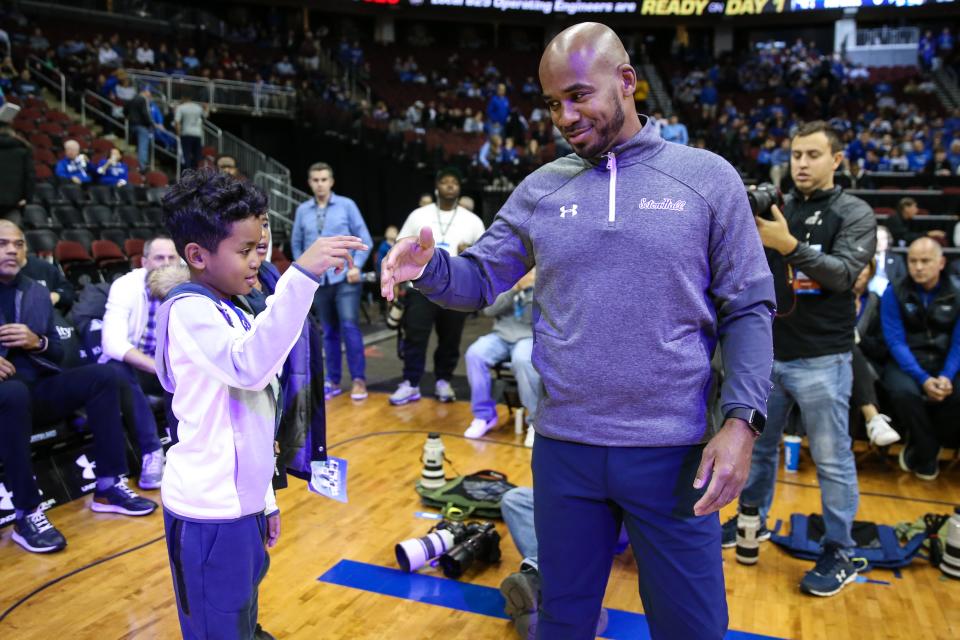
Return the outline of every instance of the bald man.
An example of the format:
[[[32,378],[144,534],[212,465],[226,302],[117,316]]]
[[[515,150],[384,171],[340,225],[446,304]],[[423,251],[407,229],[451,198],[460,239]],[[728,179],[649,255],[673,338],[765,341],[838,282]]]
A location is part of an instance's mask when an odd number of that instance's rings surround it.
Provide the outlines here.
[[[67,140],[64,144],[64,156],[57,164],[55,168],[55,174],[63,181],[68,181],[80,185],[91,183],[90,162],[86,155],[80,153],[80,146],[78,142],[74,140]]]
[[[920,237],[910,245],[908,255],[908,277],[887,287],[881,299],[881,318],[884,337],[893,358],[883,373],[883,383],[890,394],[897,423],[905,427],[907,439],[899,458],[900,468],[922,480],[935,480],[939,472],[938,458],[941,444],[960,435],[960,322],[960,291],[950,278],[941,276],[946,263],[940,244],[928,237]]]
[[[463,310],[483,309],[536,265],[533,361],[545,388],[534,422],[535,523],[542,594],[537,639],[593,639],[621,522],[626,524],[639,568],[641,596],[653,638],[722,638],[728,625],[717,511],[736,497],[747,478],[754,437],[762,429],[772,361],[771,316],[775,306],[772,281],[740,177],[726,161],[708,152],[665,142],[647,117],[637,115],[633,98],[638,78],[617,35],[604,25],[583,22],[560,33],[545,49],[539,68],[543,97],[553,122],[576,153],[542,166],[517,187],[485,234],[459,258],[436,250],[430,230],[398,241],[383,264],[383,295],[391,299],[394,285],[407,280],[437,304]],[[712,354],[720,341],[726,377],[721,393],[724,425],[709,425],[706,410]]]

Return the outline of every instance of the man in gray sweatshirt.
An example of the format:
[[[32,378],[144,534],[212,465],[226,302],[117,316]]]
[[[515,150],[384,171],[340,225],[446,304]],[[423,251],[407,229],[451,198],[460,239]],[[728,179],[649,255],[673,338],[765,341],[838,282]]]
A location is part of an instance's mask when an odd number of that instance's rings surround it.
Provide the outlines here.
[[[479,438],[498,425],[496,406],[491,393],[490,368],[500,362],[509,361],[517,382],[518,391],[524,408],[527,412],[526,421],[529,426],[537,410],[540,392],[540,377],[532,363],[533,332],[532,327],[532,305],[534,293],[535,270],[531,270],[509,290],[499,295],[492,305],[483,310],[484,315],[496,318],[492,333],[482,336],[469,347],[465,355],[468,378],[471,390],[471,407],[474,418],[463,435],[468,438]],[[533,428],[528,426],[528,446],[532,446]]]
[[[411,280],[424,295],[441,305],[464,310],[485,308],[536,264],[533,363],[543,379],[544,395],[536,416],[533,464],[535,523],[542,591],[538,639],[593,639],[621,522],[626,525],[639,569],[639,588],[652,638],[722,639],[728,622],[722,566],[719,510],[737,496],[747,478],[755,433],[762,430],[772,362],[772,316],[775,306],[772,280],[740,176],[725,160],[708,152],[665,142],[646,117],[637,117],[633,99],[637,76],[617,35],[605,25],[586,23],[567,28],[549,43],[539,66],[541,85],[553,123],[576,152],[539,168],[518,186],[476,245],[457,258],[436,250],[430,230],[399,240],[383,263],[382,292],[390,300],[395,283]],[[719,340],[726,377],[720,392],[724,424],[712,434],[706,419],[711,357]]]

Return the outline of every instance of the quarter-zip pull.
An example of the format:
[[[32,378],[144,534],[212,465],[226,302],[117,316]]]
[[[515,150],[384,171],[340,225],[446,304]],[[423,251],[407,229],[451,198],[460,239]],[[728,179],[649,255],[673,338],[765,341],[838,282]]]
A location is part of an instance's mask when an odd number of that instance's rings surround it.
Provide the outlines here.
[[[608,223],[613,224],[616,220],[616,195],[617,167],[616,158],[614,152],[608,152],[607,157],[607,168],[610,172],[609,184],[608,207]]]

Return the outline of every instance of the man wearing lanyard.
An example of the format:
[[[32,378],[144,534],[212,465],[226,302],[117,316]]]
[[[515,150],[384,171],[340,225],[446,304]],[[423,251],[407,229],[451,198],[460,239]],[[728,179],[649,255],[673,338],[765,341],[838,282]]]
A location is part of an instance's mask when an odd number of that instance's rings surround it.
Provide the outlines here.
[[[459,349],[466,313],[440,307],[415,290],[407,288],[401,354],[404,362],[402,383],[388,401],[395,405],[402,405],[421,399],[419,385],[425,369],[426,353],[431,330],[436,327],[439,342],[434,355],[434,369],[436,377],[435,395],[442,403],[456,400],[450,381],[459,359]],[[397,237],[417,236],[423,227],[430,227],[436,240],[436,246],[454,257],[478,240],[485,230],[483,223],[478,216],[459,205],[461,186],[461,175],[455,167],[440,169],[436,177],[435,202],[414,210],[408,217]]]
[[[359,308],[362,290],[361,269],[369,254],[369,250],[353,252],[354,267],[337,275],[332,268],[321,277],[321,283],[315,295],[313,314],[319,317],[323,327],[326,365],[325,396],[329,399],[341,393],[340,382],[342,368],[341,335],[346,348],[348,366],[353,383],[350,398],[363,401],[367,396],[363,339],[359,326]],[[291,242],[295,260],[319,237],[345,235],[360,237],[368,248],[373,246],[372,238],[357,206],[352,199],[333,193],[334,180],[332,166],[319,161],[308,169],[308,183],[315,196],[297,207]]]

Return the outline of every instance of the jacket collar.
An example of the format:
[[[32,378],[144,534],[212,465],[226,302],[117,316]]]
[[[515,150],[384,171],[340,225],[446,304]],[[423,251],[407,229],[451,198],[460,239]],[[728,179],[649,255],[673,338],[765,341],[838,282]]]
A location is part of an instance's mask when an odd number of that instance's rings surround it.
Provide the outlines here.
[[[666,144],[652,120],[647,116],[639,115],[642,127],[640,131],[627,141],[610,149],[610,151],[592,159],[581,158],[588,166],[606,168],[608,152],[615,155],[617,166],[626,166],[643,161],[659,153]]]
[[[830,189],[820,190],[816,190],[809,198],[805,198],[804,195],[795,188],[791,189],[791,195],[796,201],[801,203],[818,201],[828,199],[839,193],[842,188],[836,185]]]

